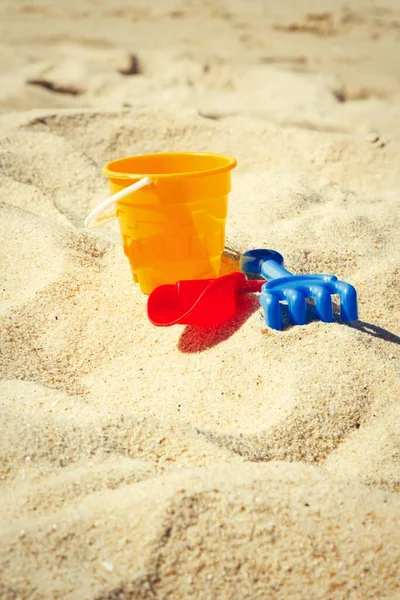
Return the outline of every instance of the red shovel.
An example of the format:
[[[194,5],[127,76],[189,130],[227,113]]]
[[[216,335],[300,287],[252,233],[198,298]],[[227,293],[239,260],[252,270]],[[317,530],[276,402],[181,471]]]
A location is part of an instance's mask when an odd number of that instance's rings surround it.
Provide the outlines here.
[[[234,316],[236,309],[236,300],[238,295],[260,291],[262,286],[266,283],[265,279],[261,280],[247,280],[243,273],[236,272],[214,279],[180,281],[173,285],[164,285],[157,288],[149,295],[147,310],[149,319],[155,326],[170,326],[175,324],[198,325],[208,327],[216,326]]]

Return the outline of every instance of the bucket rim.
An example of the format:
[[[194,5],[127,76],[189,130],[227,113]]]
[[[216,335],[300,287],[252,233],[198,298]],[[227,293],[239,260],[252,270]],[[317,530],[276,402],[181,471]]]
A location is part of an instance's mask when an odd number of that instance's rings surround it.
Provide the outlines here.
[[[231,170],[237,166],[237,160],[233,157],[226,154],[203,152],[160,152],[156,153],[151,153],[132,155],[113,160],[105,164],[101,173],[109,179],[132,180],[148,177],[155,179],[168,179],[200,177],[218,174]],[[113,165],[122,161],[136,158],[140,156],[144,158],[167,156],[203,156],[223,158],[227,163],[214,168],[204,169],[200,171],[188,171],[168,173],[151,173],[147,172],[137,173],[124,173],[119,171],[113,170]]]

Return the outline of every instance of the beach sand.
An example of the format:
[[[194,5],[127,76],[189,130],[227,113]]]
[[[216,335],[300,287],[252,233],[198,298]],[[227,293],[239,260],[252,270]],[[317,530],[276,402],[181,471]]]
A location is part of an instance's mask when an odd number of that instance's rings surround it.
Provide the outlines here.
[[[399,364],[400,346],[400,169],[400,8],[396,0],[339,2],[334,0],[270,2],[259,0],[57,1],[19,1],[0,4],[0,145],[1,271],[0,599],[158,599],[395,600],[399,598],[400,440]],[[230,198],[224,271],[237,267],[228,257],[255,247],[273,248],[284,254],[286,267],[296,273],[331,273],[356,286],[359,298],[359,322],[326,324],[318,321],[279,332],[267,329],[256,296],[240,299],[237,317],[212,331],[182,326],[162,329],[152,326],[146,315],[146,298],[134,284],[115,221],[90,232],[82,226],[87,213],[108,195],[101,168],[107,161],[132,154],[176,150],[223,152],[237,157]]]

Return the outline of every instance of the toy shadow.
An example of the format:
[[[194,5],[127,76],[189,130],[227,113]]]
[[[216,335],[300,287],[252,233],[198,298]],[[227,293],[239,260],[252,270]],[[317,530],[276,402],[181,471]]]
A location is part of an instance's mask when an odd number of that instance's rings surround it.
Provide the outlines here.
[[[178,349],[184,353],[198,353],[209,349],[215,346],[229,338],[246,322],[248,318],[260,308],[257,295],[247,294],[237,299],[237,310],[235,316],[215,327],[209,328],[192,325],[186,327],[182,334],[178,343]]]
[[[178,349],[184,353],[195,353],[204,351],[211,348],[228,339],[242,326],[253,313],[260,309],[260,306],[257,295],[248,294],[237,299],[237,312],[233,318],[220,324],[216,327],[209,328],[197,326],[187,326],[183,332],[178,343]],[[361,332],[394,344],[400,345],[400,336],[397,335],[379,326],[360,320],[348,322],[341,321],[338,311],[339,307],[334,305],[334,321],[340,324],[357,330]],[[283,330],[287,330],[296,326],[291,322],[289,311],[287,305],[282,305]],[[308,324],[315,321],[319,321],[315,308],[311,302],[308,308]]]
[[[342,323],[342,324],[355,329],[372,336],[395,344],[400,345],[400,337],[393,333],[383,328],[370,323],[359,320],[351,322],[346,322]]]
[[[334,311],[334,322],[357,330],[372,336],[395,344],[400,345],[400,336],[397,335],[383,328],[373,324],[359,320],[353,321],[342,321],[337,310]],[[291,321],[287,306],[283,305],[282,307],[283,329],[286,330],[296,326]],[[308,320],[306,325],[319,320],[315,307],[310,304],[308,307]]]

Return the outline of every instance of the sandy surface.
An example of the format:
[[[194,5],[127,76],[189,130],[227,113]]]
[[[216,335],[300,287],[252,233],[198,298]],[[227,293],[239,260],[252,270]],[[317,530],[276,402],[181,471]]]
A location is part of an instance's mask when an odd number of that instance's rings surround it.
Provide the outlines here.
[[[400,88],[400,8],[396,0],[340,2],[334,0],[271,2],[261,0],[51,1],[3,1],[0,5],[0,138],[1,274],[0,597],[6,599],[158,599],[395,600],[400,597],[400,504],[399,302]],[[246,297],[235,320],[211,332],[188,327],[154,328],[145,317],[146,299],[133,284],[115,222],[91,233],[83,229],[84,216],[108,193],[100,168],[106,161],[131,154],[165,150],[204,150],[234,154],[240,163],[234,173],[226,244],[237,253],[257,246],[278,249],[292,272],[330,272],[357,286],[361,320],[352,324],[316,322],[278,332],[265,329],[256,298]]]

